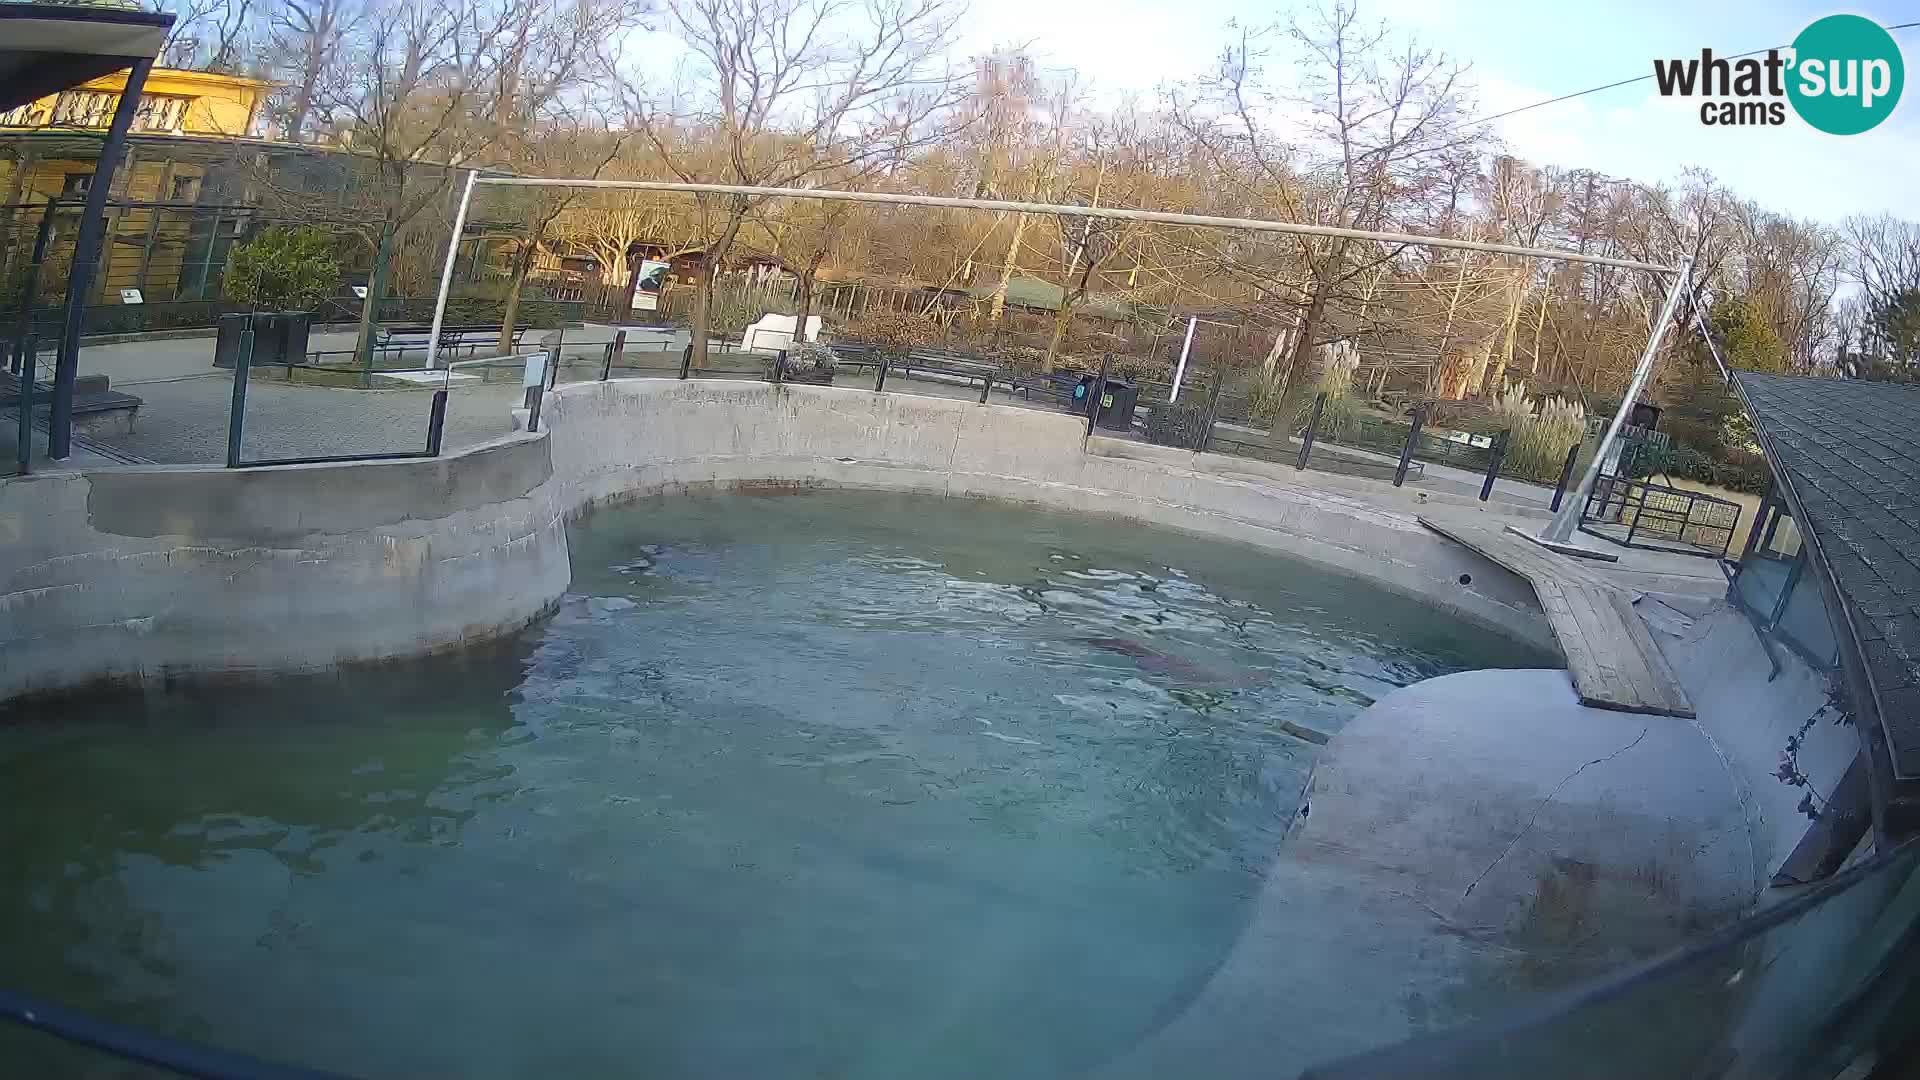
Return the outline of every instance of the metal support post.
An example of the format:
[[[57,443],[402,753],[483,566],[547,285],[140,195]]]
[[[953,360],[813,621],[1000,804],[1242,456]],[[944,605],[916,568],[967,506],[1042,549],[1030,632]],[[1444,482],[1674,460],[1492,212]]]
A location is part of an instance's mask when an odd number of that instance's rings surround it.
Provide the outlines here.
[[[1307,466],[1324,410],[1330,395],[1324,392],[1317,395],[1306,427],[1302,435],[1301,447],[1296,462],[1296,470],[1303,470]]]
[[[143,58],[132,63],[89,184],[66,289],[66,307],[64,325],[56,358],[49,414],[48,456],[56,461],[68,458],[71,445],[71,417],[86,296],[90,295],[103,244],[106,202],[153,60]]]
[[[436,363],[445,309],[457,260],[458,248],[463,232],[478,171],[473,169],[468,174],[458,205],[434,305],[425,367],[431,370],[437,367]]]
[[[1489,458],[1479,498],[1484,503],[1489,500],[1499,469],[1502,465],[1510,437],[1511,430],[1496,432],[1489,449]]]
[[[33,331],[33,310],[36,303],[40,273],[51,236],[55,213],[62,201],[56,198],[48,202],[42,214],[21,295],[15,345],[16,350],[11,363],[12,370],[18,374],[23,368],[24,358],[21,352],[26,342],[38,336]]]
[[[445,416],[449,391],[441,389],[434,392],[430,408],[426,452],[428,456],[438,457],[441,451]]]
[[[1177,401],[1187,364],[1190,350],[1198,319],[1198,316],[1191,316],[1186,330],[1181,351],[1176,365],[1169,397],[1169,403]]]
[[[1578,440],[1569,448],[1560,473],[1550,507],[1551,511],[1557,512],[1560,508],[1582,445]]]
[[[1090,395],[1088,406],[1087,435],[1092,436],[1095,428],[1110,371],[1112,358],[1110,353],[1103,353],[1100,371],[1090,389]]]
[[[37,375],[37,335],[30,332],[24,336],[21,345],[21,372],[19,383],[17,407],[18,412],[17,450],[19,475],[26,475],[31,471],[32,443],[32,419],[34,386]]]
[[[890,354],[882,350],[880,354],[880,362],[878,366],[876,383],[874,387],[875,392],[883,391],[890,364]]]
[[[1413,457],[1417,441],[1425,422],[1427,407],[1424,403],[1409,409],[1407,414],[1411,419],[1410,427],[1399,458],[1393,481],[1394,486],[1399,487],[1403,485]]]
[[[237,468],[241,466],[247,389],[255,336],[249,322],[248,328],[242,332],[236,354],[230,403],[226,464],[226,468]]]
[[[1649,339],[1615,414],[1604,433],[1571,503],[1561,507],[1539,536],[1544,542],[1570,544],[1583,507],[1596,482],[1608,454],[1651,375],[1661,342],[1682,297],[1689,287],[1693,257],[1689,254],[1675,274],[1664,304],[1650,331]]]

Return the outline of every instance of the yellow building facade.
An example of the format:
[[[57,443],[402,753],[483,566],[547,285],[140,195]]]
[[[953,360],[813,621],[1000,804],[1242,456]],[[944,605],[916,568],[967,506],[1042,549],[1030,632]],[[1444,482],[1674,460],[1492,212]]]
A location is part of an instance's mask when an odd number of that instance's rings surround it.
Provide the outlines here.
[[[155,68],[149,75],[132,128],[127,158],[116,171],[112,194],[116,201],[203,205],[223,201],[219,193],[207,191],[210,173],[232,160],[258,125],[268,82],[206,72]],[[100,141],[124,90],[126,73],[121,71],[0,114],[0,227],[11,236],[0,272],[18,269],[21,249],[47,201],[62,197],[76,204],[74,211],[57,211],[56,234],[77,226],[78,204],[94,176]],[[231,214],[223,223],[217,205],[195,210],[184,205],[171,208],[110,207],[102,267],[89,303],[119,303],[124,289],[137,289],[145,304],[178,299],[210,299],[240,216]]]

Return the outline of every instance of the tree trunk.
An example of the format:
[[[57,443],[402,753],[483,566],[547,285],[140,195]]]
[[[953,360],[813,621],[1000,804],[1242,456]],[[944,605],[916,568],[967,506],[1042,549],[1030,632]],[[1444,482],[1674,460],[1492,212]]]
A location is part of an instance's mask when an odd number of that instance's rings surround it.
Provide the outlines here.
[[[1042,372],[1049,373],[1055,369],[1055,360],[1071,319],[1072,301],[1064,297],[1056,312],[1048,347],[1041,368]]]
[[[736,196],[730,200],[727,221],[719,237],[708,245],[701,262],[690,319],[692,327],[691,343],[693,351],[692,362],[695,367],[706,367],[709,339],[707,323],[711,305],[716,270],[728,254],[741,226],[749,206],[744,197]]]
[[[1530,374],[1537,375],[1540,371],[1540,352],[1541,338],[1550,297],[1552,278],[1550,273],[1546,279],[1541,298],[1533,339],[1532,351],[1530,356],[1529,369]]]
[[[1479,390],[1486,395],[1497,395],[1503,391],[1506,372],[1512,365],[1520,311],[1524,301],[1526,292],[1524,281],[1517,270],[1504,332],[1504,340],[1498,356],[1491,360],[1484,375]]]
[[[807,329],[812,312],[817,272],[824,259],[824,253],[819,253],[809,260],[797,282],[797,313],[794,339],[796,343],[809,340]]]
[[[504,308],[501,331],[497,344],[497,350],[502,355],[509,354],[512,350],[522,288],[530,273],[537,241],[534,234],[530,232],[523,237],[520,251],[516,254]]]
[[[387,268],[394,230],[390,223],[383,226],[377,243],[367,289],[367,294],[362,303],[356,342],[356,352],[363,368],[368,373],[372,371],[375,321],[378,304],[386,284]]]
[[[1028,224],[1028,214],[1017,215],[1013,234],[997,285],[990,301],[989,319],[996,324],[1002,319],[1010,280],[1017,263],[1023,236]]]
[[[1334,287],[1331,275],[1319,277],[1307,309],[1300,318],[1298,330],[1284,364],[1275,375],[1274,386],[1280,408],[1273,421],[1269,433],[1269,446],[1276,449],[1283,448],[1289,440],[1290,417],[1286,404],[1291,383],[1296,372],[1304,367],[1310,356],[1314,335],[1323,317]]]

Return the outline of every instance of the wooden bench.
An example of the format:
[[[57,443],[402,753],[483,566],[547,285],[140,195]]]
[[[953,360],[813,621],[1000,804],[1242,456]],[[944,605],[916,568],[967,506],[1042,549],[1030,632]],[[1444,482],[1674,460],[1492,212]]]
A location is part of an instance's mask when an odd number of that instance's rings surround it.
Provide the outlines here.
[[[502,328],[499,324],[442,325],[439,337],[439,349],[452,352],[464,349],[469,357],[483,347],[497,347]],[[426,349],[432,339],[432,327],[428,325],[404,325],[381,328],[376,337],[377,348],[403,354],[409,349]],[[529,328],[522,326],[515,328],[511,340],[511,348],[517,350],[522,347],[522,341]]]
[[[111,389],[106,375],[82,375],[75,380],[72,410],[73,431],[81,435],[106,436],[132,434],[134,418],[143,402],[141,398]],[[0,370],[0,407],[14,410],[17,418],[20,382],[17,376]],[[52,383],[35,380],[33,385],[32,404],[36,415],[44,415],[50,407],[53,391]]]

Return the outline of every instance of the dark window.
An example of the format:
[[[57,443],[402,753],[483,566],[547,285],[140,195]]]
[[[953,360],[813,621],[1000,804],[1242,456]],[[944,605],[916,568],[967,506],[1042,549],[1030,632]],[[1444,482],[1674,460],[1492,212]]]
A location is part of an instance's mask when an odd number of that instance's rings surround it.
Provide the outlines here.
[[[193,176],[176,176],[171,179],[170,189],[167,196],[168,201],[181,202],[191,202],[196,200],[200,189],[201,177]]]
[[[87,193],[94,173],[88,172],[73,172],[65,174],[62,187],[62,195],[74,195]]]

